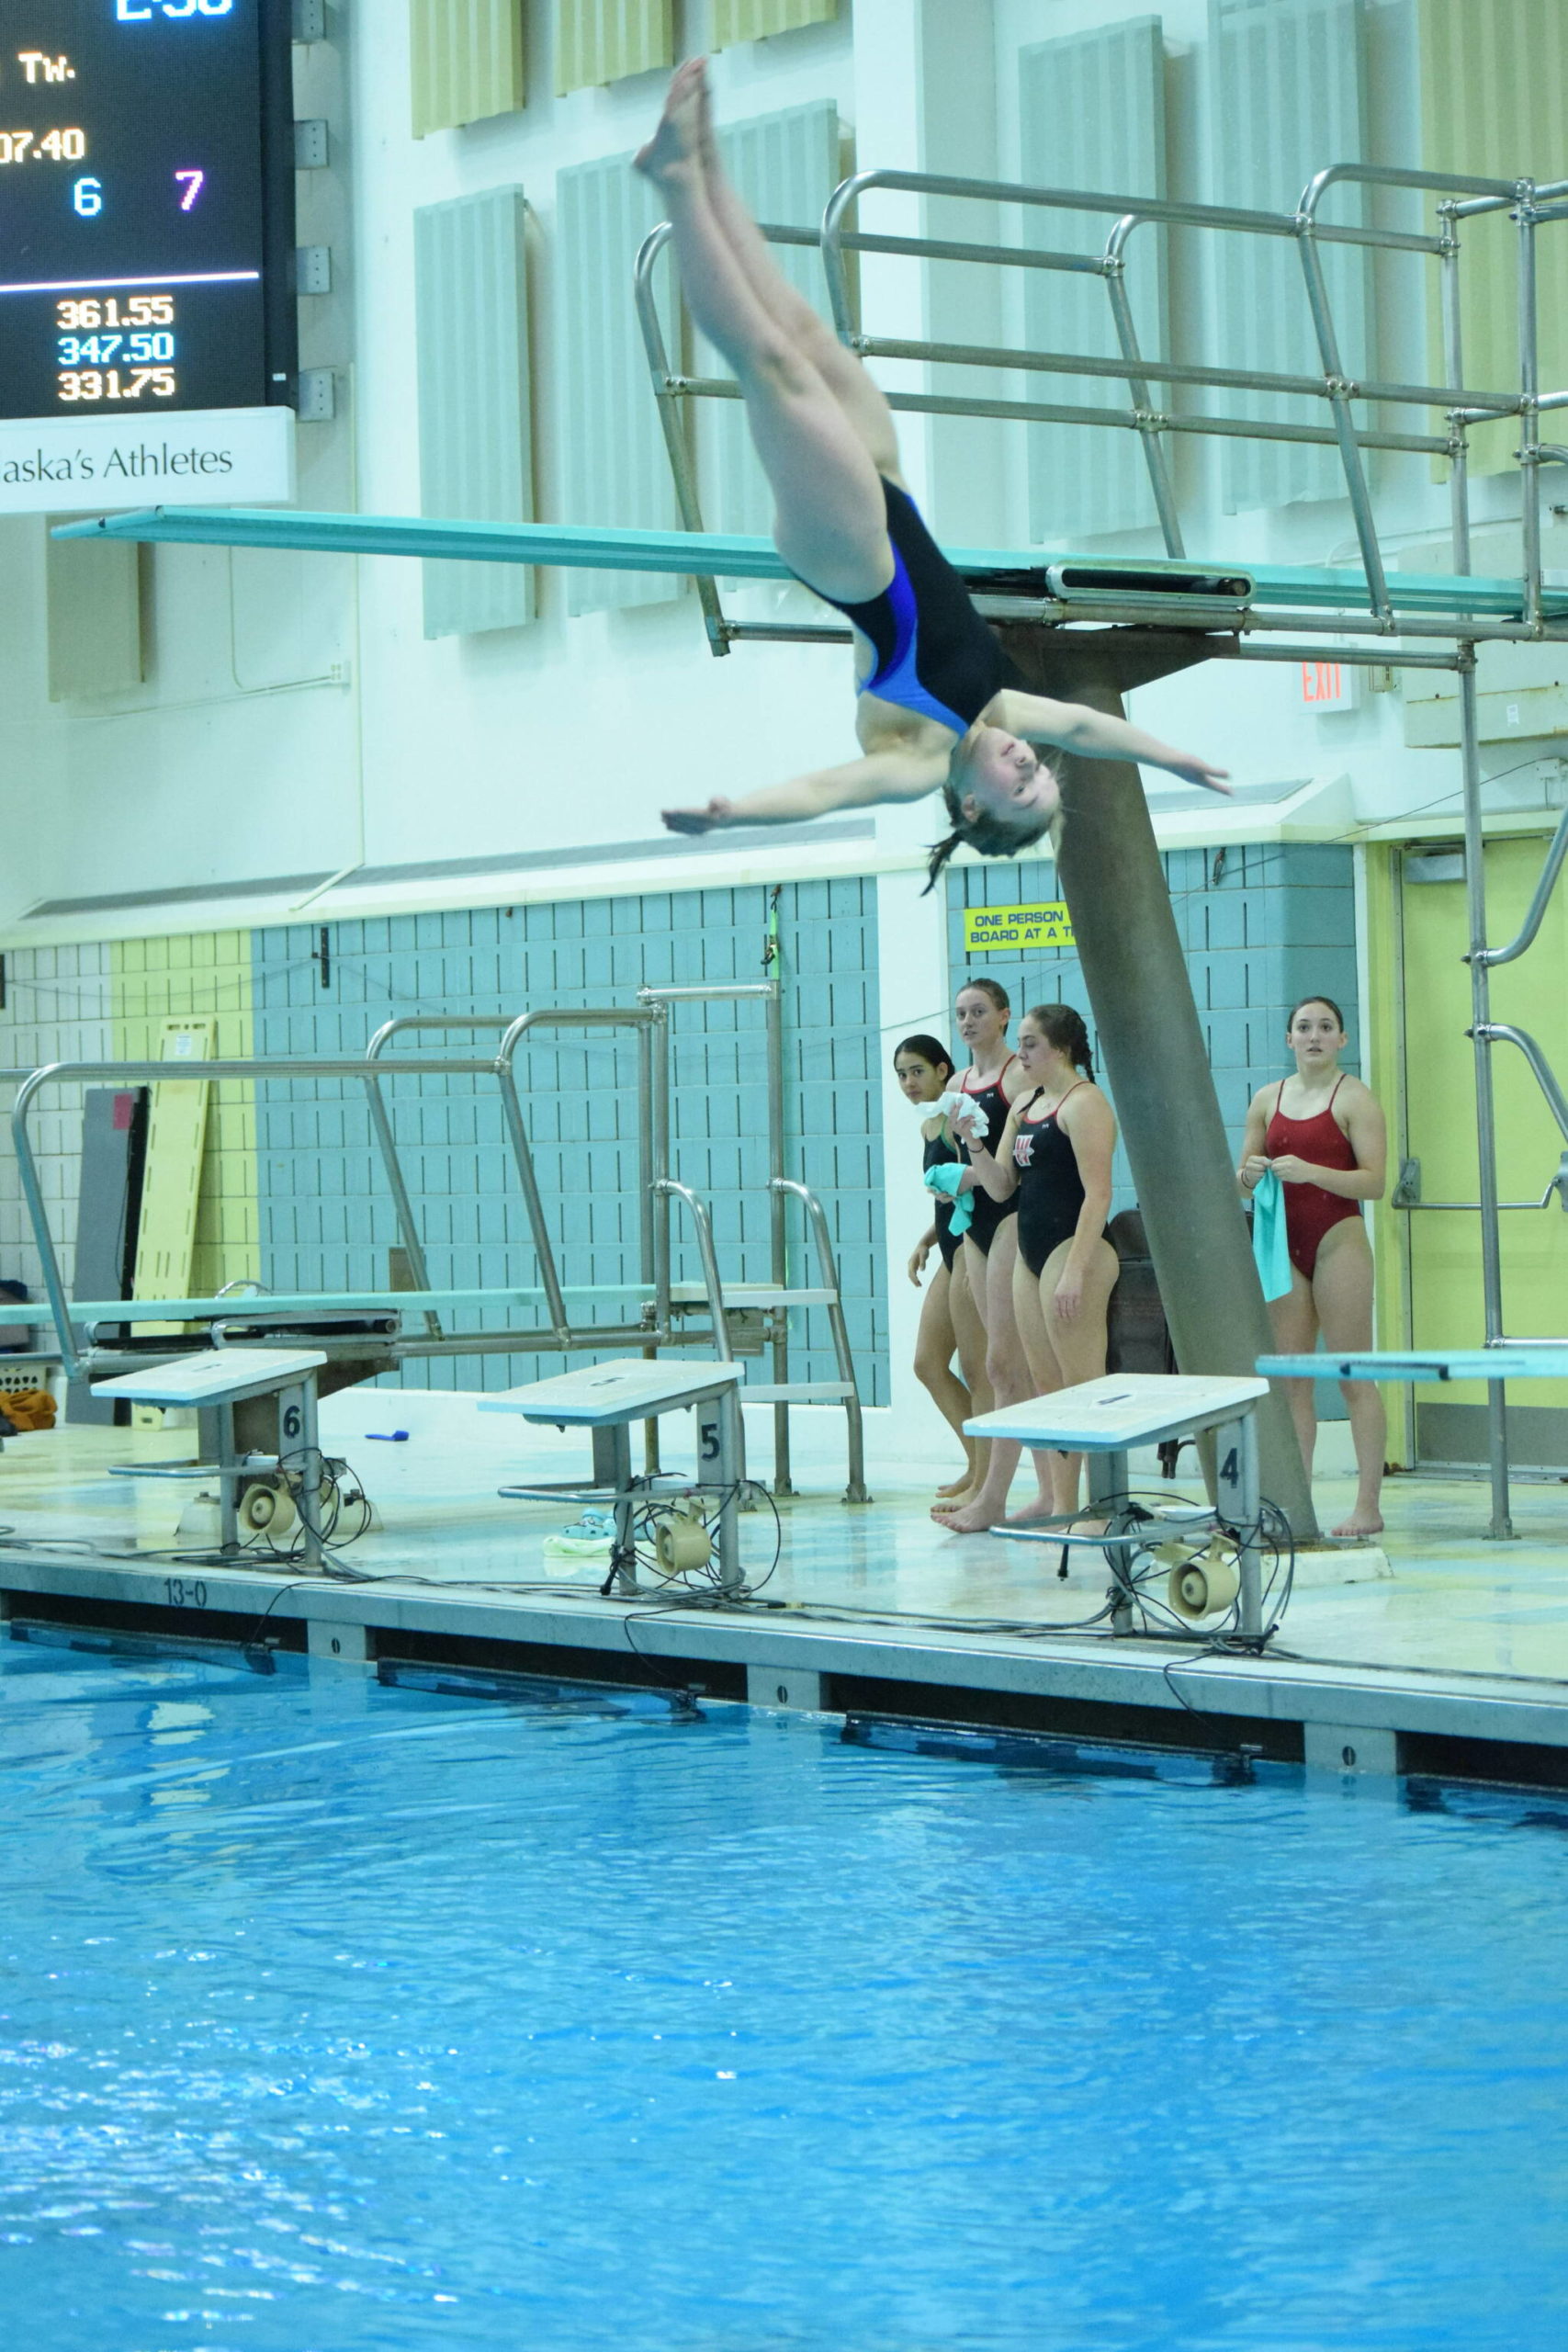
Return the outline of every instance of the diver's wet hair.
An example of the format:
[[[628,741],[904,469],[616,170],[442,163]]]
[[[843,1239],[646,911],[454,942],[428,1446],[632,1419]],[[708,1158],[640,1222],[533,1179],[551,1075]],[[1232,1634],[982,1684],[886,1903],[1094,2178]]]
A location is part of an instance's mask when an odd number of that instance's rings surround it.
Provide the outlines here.
[[[968,846],[984,856],[1017,858],[1052,832],[1054,820],[1051,817],[1032,818],[1021,821],[982,812],[972,819],[964,816],[958,792],[950,783],[942,787],[944,802],[953,830],[943,841],[931,846],[928,863],[929,880],[922,896],[930,894],[944,867],[960,846]]]

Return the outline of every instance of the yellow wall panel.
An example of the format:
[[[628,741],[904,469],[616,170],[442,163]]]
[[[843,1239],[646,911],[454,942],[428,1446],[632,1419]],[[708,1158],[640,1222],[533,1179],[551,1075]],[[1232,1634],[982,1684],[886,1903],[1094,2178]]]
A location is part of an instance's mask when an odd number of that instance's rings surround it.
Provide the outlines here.
[[[558,95],[607,84],[640,73],[673,64],[672,0],[556,0],[557,91]]]
[[[1525,174],[1542,183],[1568,177],[1568,9],[1562,0],[1418,0],[1423,161],[1428,168],[1509,179]],[[1461,267],[1465,379],[1473,390],[1509,390],[1518,384],[1517,228],[1505,213],[1464,221]],[[1568,223],[1556,223],[1537,231],[1540,389],[1568,388]],[[1518,427],[1507,420],[1472,432],[1472,462],[1479,471],[1498,471],[1511,465]],[[1442,366],[1434,291],[1431,335],[1435,366]]]
[[[525,100],[525,55],[522,0],[411,0],[411,96],[414,137],[521,109]]]
[[[210,1016],[216,1021],[216,1057],[248,1057],[254,1050],[251,940],[248,931],[114,943],[111,953],[114,1051],[120,1059],[160,1059],[163,1024],[169,1018]],[[228,1282],[260,1277],[258,1186],[254,1087],[231,1081],[209,1089],[209,1104],[190,1280],[198,1295],[211,1295]]]
[[[713,49],[717,50],[739,41],[760,39],[837,18],[840,0],[714,0]]]

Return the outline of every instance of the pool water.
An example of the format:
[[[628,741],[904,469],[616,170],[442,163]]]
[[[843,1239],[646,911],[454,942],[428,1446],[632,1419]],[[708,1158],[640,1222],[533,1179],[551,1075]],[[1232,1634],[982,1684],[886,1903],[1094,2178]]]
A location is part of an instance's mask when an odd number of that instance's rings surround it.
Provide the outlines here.
[[[7,2342],[28,2352],[360,2352],[360,2347],[833,2347],[833,2352],[1111,2352],[1550,2347],[1568,2343],[1567,1840],[1550,1806],[1418,1810],[1388,1792],[1275,1770],[1240,1786],[1181,1765],[1162,1780],[1064,1772],[1026,1759],[848,1745],[836,1723],[586,1694],[546,1703],[384,1687],[355,1673],[105,1655],[0,1643],[5,1888],[0,1939],[0,2264]]]

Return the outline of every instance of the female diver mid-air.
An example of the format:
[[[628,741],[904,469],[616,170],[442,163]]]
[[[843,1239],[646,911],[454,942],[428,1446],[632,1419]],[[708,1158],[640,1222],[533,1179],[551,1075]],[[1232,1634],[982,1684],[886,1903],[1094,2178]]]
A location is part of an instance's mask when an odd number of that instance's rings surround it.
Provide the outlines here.
[[[953,831],[931,855],[932,880],[961,843],[990,855],[1017,856],[1045,835],[1058,808],[1057,778],[1032,745],[1043,742],[1082,756],[1143,762],[1218,791],[1224,773],[1112,717],[1029,693],[929,533],[901,481],[893,413],[868,372],[775,269],[765,240],[723,174],[714,140],[704,59],[691,60],[675,73],[656,134],[635,160],[666,201],[680,274],[693,319],[735,370],[752,437],[775,498],[774,541],[788,569],[855,626],[860,759],[698,808],[666,810],[665,824],[685,833],[732,824],[780,822],[942,791]]]

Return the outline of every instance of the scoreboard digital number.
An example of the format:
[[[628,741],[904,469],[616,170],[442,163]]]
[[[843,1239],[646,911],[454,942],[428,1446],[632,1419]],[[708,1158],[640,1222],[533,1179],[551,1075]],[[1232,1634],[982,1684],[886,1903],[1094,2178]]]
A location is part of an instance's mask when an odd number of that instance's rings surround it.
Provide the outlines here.
[[[176,411],[252,409],[292,401],[295,377],[291,57],[288,0],[0,0],[0,419],[158,416]]]

